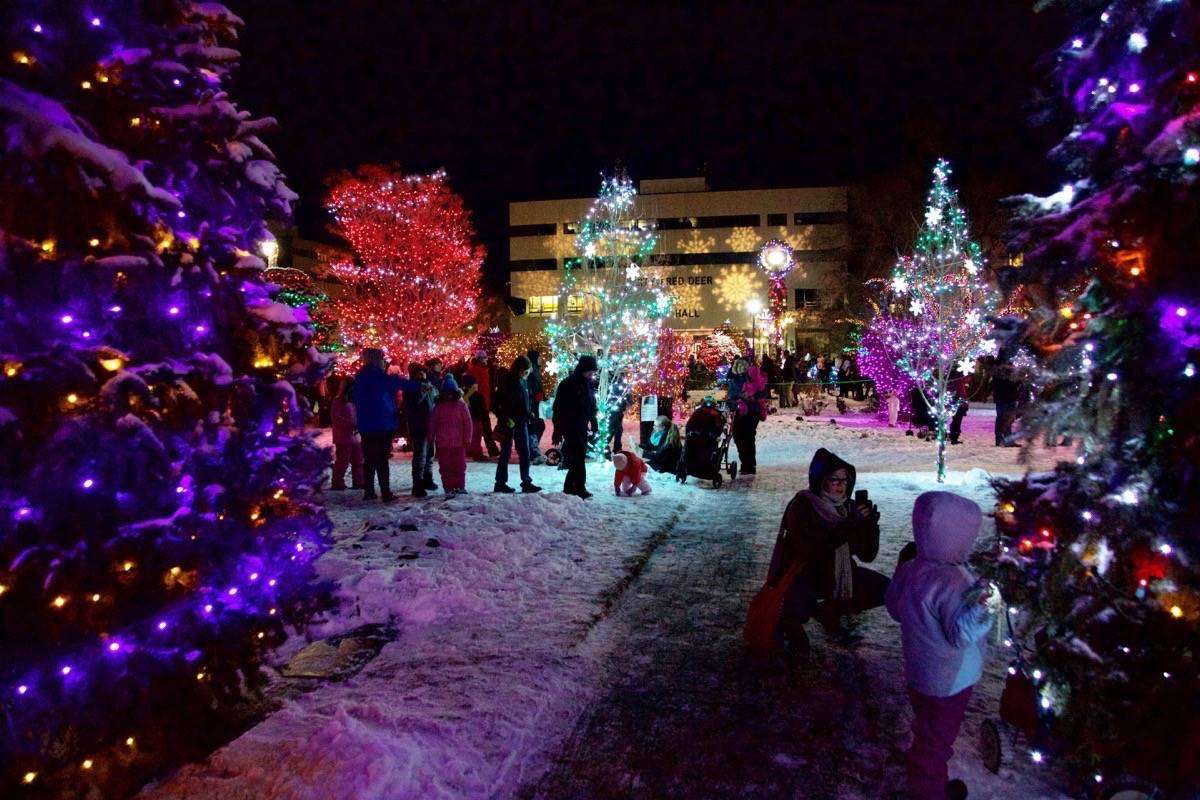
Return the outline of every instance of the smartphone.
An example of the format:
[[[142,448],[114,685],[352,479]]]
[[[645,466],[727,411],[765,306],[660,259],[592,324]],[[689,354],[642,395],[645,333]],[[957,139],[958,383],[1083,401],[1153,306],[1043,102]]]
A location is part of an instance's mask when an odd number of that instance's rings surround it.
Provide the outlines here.
[[[860,504],[869,502],[868,490],[863,489],[855,490],[854,497],[855,504]]]

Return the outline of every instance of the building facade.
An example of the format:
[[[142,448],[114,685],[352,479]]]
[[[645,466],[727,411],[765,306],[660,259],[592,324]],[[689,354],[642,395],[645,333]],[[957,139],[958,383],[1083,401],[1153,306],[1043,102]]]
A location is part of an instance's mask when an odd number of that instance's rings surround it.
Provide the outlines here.
[[[726,324],[750,333],[763,327],[765,318],[753,319],[748,307],[768,305],[769,278],[756,266],[759,248],[770,239],[782,240],[793,248],[796,265],[786,279],[788,313],[784,330],[786,346],[819,346],[828,336],[828,310],[842,298],[847,280],[848,222],[847,187],[798,188],[710,192],[703,178],[642,180],[635,208],[640,223],[657,229],[657,245],[649,264],[642,265],[642,276],[674,294],[675,304],[669,324],[678,331],[699,338]],[[594,198],[510,202],[510,295],[524,301],[524,313],[513,314],[512,332],[534,332],[558,311],[559,291],[566,270],[578,263],[575,239],[577,222],[586,216]]]

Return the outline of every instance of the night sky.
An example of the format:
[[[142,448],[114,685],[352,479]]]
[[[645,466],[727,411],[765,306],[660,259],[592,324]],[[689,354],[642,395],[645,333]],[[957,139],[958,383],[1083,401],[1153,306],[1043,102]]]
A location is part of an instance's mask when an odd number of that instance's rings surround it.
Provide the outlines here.
[[[635,179],[705,174],[714,190],[863,182],[919,164],[923,175],[936,153],[951,157],[967,195],[974,180],[1013,191],[1043,188],[1052,178],[1042,159],[1051,136],[1030,130],[1028,119],[1044,55],[1067,35],[1059,22],[1022,2],[949,0],[734,3],[304,2],[230,0],[230,7],[247,21],[236,100],[256,114],[277,116],[284,130],[269,139],[302,202],[297,211],[302,233],[312,236],[323,228],[321,179],[330,171],[366,162],[395,162],[411,173],[447,168],[452,186],[464,196],[489,251],[486,269],[492,289],[504,288],[508,201],[594,195],[601,172],[621,163]]]

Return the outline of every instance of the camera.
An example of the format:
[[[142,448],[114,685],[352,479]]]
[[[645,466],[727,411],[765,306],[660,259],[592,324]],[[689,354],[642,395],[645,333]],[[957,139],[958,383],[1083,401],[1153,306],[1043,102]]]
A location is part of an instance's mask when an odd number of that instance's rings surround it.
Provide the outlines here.
[[[854,497],[855,504],[862,504],[869,503],[869,495],[868,490],[863,489],[855,490]]]

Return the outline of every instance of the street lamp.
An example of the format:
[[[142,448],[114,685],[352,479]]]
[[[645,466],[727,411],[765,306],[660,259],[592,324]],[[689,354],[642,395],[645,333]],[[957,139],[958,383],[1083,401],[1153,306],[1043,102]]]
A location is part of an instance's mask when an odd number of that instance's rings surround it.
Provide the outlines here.
[[[757,341],[756,324],[758,316],[763,311],[763,305],[761,300],[757,298],[752,298],[746,302],[746,310],[751,314],[752,326],[751,348],[753,353],[757,354]]]
[[[273,239],[267,239],[259,242],[259,250],[262,256],[266,259],[268,268],[277,266],[277,259],[279,251],[278,243]]]

